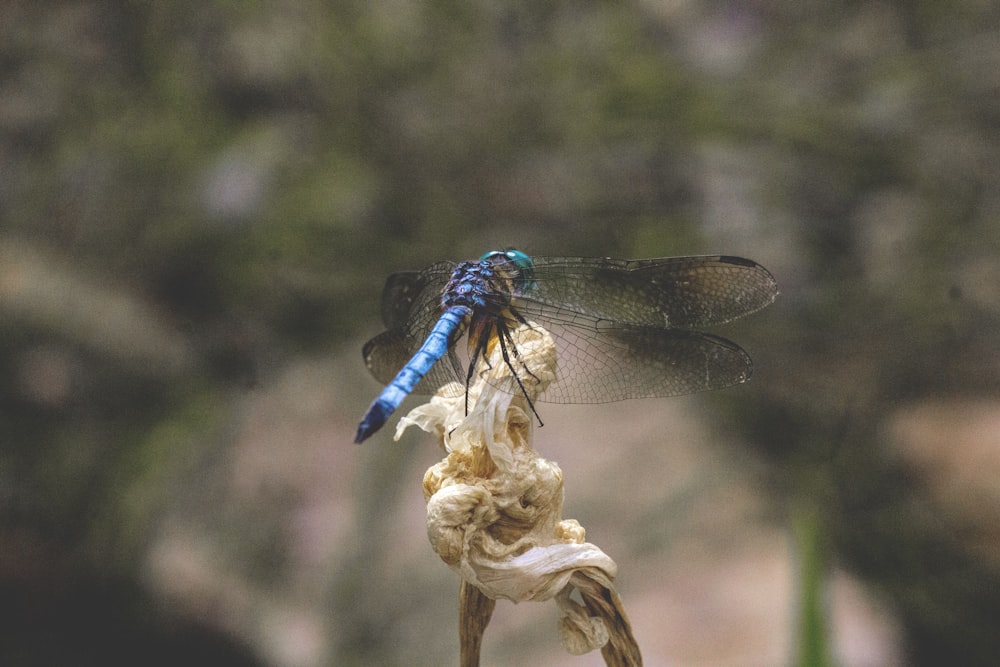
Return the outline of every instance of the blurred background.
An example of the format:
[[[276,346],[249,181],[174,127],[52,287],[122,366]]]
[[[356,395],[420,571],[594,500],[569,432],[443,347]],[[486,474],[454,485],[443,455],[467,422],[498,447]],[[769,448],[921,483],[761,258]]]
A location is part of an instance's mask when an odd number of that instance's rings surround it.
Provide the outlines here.
[[[359,448],[351,442],[357,422],[380,388],[364,369],[359,347],[380,330],[379,293],[388,274],[512,245],[533,254],[634,257],[719,253],[750,256],[774,272],[782,293],[774,307],[716,330],[749,350],[757,368],[749,384],[705,395],[591,407],[545,405],[534,445],[565,470],[566,510],[619,565],[618,587],[649,665],[986,665],[1000,649],[1000,272],[1000,6],[992,2],[580,1],[27,2],[0,3],[0,588],[0,663],[7,665],[203,664],[276,666],[457,664],[457,577],[431,552],[425,536],[421,475],[442,456],[431,436],[413,431],[392,443],[392,424]],[[600,654],[571,657],[559,648],[555,605],[500,603],[485,639],[484,664],[600,665]]]

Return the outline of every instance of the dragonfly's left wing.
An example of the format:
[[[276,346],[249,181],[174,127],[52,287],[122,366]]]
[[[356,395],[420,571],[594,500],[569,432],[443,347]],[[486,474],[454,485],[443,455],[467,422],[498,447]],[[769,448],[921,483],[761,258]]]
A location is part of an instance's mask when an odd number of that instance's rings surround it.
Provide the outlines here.
[[[380,383],[388,384],[413,356],[423,343],[440,316],[440,302],[441,292],[455,266],[449,262],[440,262],[421,271],[395,273],[388,278],[382,294],[382,317],[387,330],[367,342],[362,350],[367,368]],[[454,349],[450,349],[444,357],[434,364],[414,390],[414,393],[432,393],[451,381],[464,381],[465,375],[462,365]]]

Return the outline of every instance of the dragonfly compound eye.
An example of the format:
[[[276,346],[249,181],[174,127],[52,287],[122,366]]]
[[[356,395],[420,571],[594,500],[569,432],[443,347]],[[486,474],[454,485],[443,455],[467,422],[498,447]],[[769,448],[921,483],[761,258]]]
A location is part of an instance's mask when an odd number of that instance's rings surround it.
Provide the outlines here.
[[[480,257],[480,262],[485,262],[496,265],[501,264],[512,264],[517,269],[517,292],[524,293],[531,290],[535,287],[534,263],[530,256],[523,252],[515,249],[510,249],[503,251],[491,251],[484,254]]]

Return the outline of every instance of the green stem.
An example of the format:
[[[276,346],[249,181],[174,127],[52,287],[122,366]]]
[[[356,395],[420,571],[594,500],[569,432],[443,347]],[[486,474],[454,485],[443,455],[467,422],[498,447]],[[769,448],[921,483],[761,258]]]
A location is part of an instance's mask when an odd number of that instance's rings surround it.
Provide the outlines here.
[[[828,624],[826,603],[827,559],[825,535],[819,509],[815,504],[805,501],[798,504],[792,513],[793,530],[798,561],[799,616],[798,621],[798,652],[796,664],[802,667],[832,667],[833,663],[829,647]]]

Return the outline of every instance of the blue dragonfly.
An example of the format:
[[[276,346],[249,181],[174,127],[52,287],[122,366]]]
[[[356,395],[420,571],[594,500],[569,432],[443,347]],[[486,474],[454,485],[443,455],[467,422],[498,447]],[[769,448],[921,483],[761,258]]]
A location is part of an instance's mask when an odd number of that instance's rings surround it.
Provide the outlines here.
[[[727,339],[693,329],[729,321],[750,314],[772,303],[779,292],[772,274],[754,261],[734,256],[699,256],[633,260],[602,258],[530,257],[517,249],[487,252],[477,261],[436,263],[420,271],[392,274],[384,287],[381,313],[387,330],[366,343],[362,351],[368,369],[385,387],[360,422],[354,442],[361,443],[377,431],[410,393],[431,393],[451,382],[460,382],[467,390],[478,372],[489,366],[488,353],[499,345],[502,359],[521,391],[537,378],[520,357],[512,331],[521,325],[541,326],[553,336],[558,354],[557,377],[535,400],[556,403],[603,403],[635,398],[672,396],[725,387],[746,381],[752,372],[752,360],[742,348]],[[458,343],[467,333],[467,353],[461,357]]]

